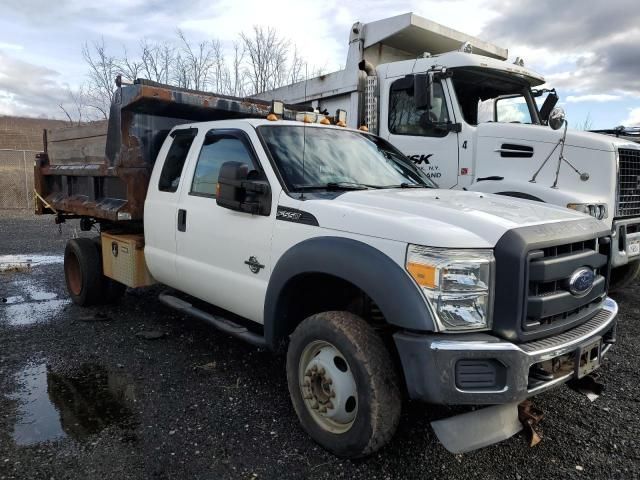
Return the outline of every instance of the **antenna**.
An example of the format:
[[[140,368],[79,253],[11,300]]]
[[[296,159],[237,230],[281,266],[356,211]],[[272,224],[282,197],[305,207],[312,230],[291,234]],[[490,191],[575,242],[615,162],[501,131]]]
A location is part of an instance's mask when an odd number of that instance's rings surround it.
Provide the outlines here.
[[[302,164],[302,178],[303,186],[305,183],[305,164],[306,142],[306,113],[303,119],[303,141]],[[306,105],[307,95],[308,70],[308,65],[305,61],[305,73],[304,96],[304,102]],[[299,199],[304,200],[304,189],[302,189]]]

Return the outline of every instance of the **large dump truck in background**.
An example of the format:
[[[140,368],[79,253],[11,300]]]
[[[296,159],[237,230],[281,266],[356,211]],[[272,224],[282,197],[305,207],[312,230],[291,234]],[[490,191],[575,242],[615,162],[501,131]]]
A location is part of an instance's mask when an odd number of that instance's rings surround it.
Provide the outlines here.
[[[349,110],[349,127],[365,126],[388,141],[410,158],[442,188],[463,189],[530,199],[577,210],[604,221],[611,228],[613,243],[613,262],[612,289],[631,284],[640,270],[640,146],[629,136],[612,137],[567,129],[563,111],[554,108],[558,95],[546,88],[543,76],[526,67],[523,58],[507,61],[508,50],[411,13],[366,23],[356,22],[349,31],[347,59],[345,69],[256,95],[262,99],[275,98],[290,103],[331,111],[340,108]],[[416,82],[428,83],[429,94],[419,99],[413,94]]]

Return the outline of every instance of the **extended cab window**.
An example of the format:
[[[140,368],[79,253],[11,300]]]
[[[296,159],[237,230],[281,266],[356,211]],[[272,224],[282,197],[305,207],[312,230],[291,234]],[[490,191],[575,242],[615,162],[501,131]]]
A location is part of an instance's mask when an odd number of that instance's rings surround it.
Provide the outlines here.
[[[448,134],[447,130],[433,126],[434,123],[443,124],[450,121],[448,113],[442,84],[438,81],[433,84],[433,97],[431,111],[417,110],[412,87],[405,89],[406,81],[403,77],[395,81],[391,86],[389,104],[389,130],[391,134],[421,136],[442,137]]]
[[[232,134],[222,133],[217,133],[211,130],[206,136],[198,158],[191,188],[191,193],[209,196],[215,196],[219,173],[222,165],[226,162],[234,161],[244,163],[248,165],[250,170],[254,169],[251,155],[244,143],[240,138]]]
[[[169,192],[176,192],[179,185],[180,180],[185,161],[194,138],[197,134],[197,129],[188,129],[186,130],[177,130],[172,134],[173,140],[161,172],[158,187],[160,191]]]

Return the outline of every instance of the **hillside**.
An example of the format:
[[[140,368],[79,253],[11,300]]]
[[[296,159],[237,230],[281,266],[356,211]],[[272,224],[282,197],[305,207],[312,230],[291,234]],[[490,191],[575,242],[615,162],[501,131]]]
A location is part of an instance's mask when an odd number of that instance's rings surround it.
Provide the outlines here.
[[[42,150],[43,146],[43,130],[46,128],[54,128],[66,126],[69,123],[61,120],[54,120],[33,118],[6,116],[0,116],[0,149],[33,150]]]

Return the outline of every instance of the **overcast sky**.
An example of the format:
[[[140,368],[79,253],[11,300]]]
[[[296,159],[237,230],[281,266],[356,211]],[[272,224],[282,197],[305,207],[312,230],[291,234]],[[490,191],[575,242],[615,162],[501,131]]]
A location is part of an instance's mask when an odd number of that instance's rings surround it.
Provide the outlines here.
[[[309,63],[331,71],[338,69],[345,62],[349,29],[355,21],[367,22],[412,11],[419,15],[508,48],[510,57],[523,56],[527,66],[545,75],[550,85],[558,89],[571,126],[581,125],[589,114],[595,128],[609,128],[618,125],[640,125],[640,13],[637,0],[512,0],[411,1],[407,0],[336,1],[332,0],[189,0],[3,0],[0,4],[0,114],[61,117],[57,104],[65,96],[66,85],[75,86],[85,81],[86,69],[81,56],[82,44],[103,38],[112,51],[119,54],[124,47],[134,51],[140,39],[159,40],[174,38],[178,27],[194,40],[216,38],[229,47],[240,31],[248,31],[252,25],[272,26],[295,43]]]

